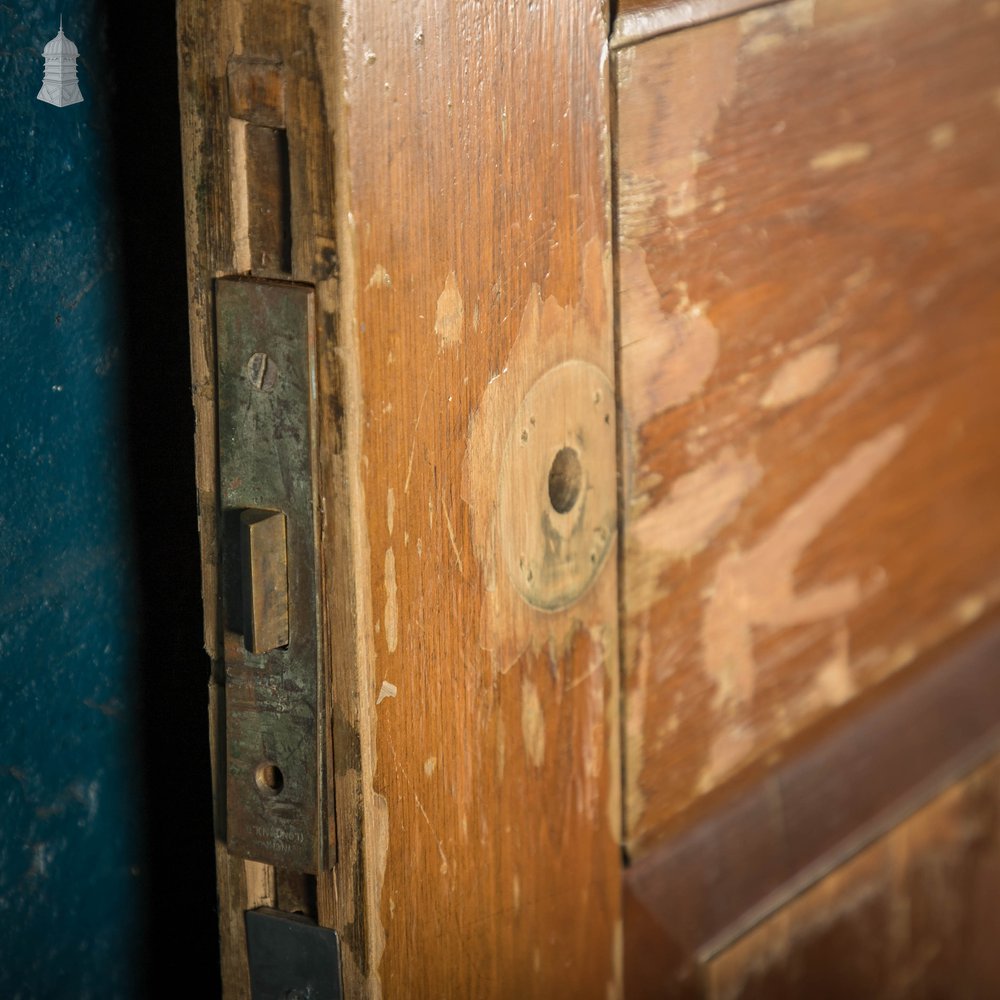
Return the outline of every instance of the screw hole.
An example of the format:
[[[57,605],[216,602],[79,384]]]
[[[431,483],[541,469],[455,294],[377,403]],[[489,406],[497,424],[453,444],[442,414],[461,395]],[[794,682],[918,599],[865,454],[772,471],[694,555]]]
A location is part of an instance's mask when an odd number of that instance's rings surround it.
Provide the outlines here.
[[[274,796],[283,791],[284,779],[281,769],[272,763],[264,763],[258,766],[255,776],[256,785],[261,792],[267,795]]]
[[[578,499],[582,484],[583,469],[577,452],[572,448],[564,447],[556,454],[549,472],[548,483],[549,498],[553,508],[560,514],[566,513],[573,508]]]

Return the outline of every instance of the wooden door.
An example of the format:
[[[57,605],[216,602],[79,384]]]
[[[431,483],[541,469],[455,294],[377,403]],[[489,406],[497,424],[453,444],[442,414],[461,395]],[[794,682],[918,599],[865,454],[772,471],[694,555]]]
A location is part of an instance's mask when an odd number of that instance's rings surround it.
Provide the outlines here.
[[[995,996],[997,967],[985,958],[998,916],[984,901],[996,879],[996,805],[997,641],[988,624],[998,597],[1000,386],[1000,122],[1000,22],[995,9],[978,3],[793,0],[786,3],[622,4],[615,32],[618,311],[625,465],[622,590],[625,733],[626,947],[634,992],[655,995],[669,987],[707,996]]]
[[[995,645],[987,625],[997,594],[997,340],[998,26],[992,6],[954,0],[622,5],[613,22],[601,3],[478,5],[180,0],[178,16],[207,651],[212,656],[220,916],[226,996],[249,996],[244,912],[262,906],[302,913],[339,932],[347,997],[547,997],[808,995],[814,975],[837,996],[906,995],[906,983],[963,970],[969,990],[989,980],[989,889],[996,882]],[[304,794],[319,819],[311,860],[233,836],[234,754],[255,753],[252,739],[233,750],[233,654],[244,643],[227,611],[226,527],[235,474],[220,485],[220,416],[219,303],[236,284],[297,300],[317,379],[308,425],[315,552],[315,752]],[[821,971],[853,951],[853,934],[878,953],[837,980]],[[296,773],[279,741],[259,753],[294,792]],[[265,810],[280,807],[283,786],[258,769]],[[263,349],[246,362],[264,389]]]

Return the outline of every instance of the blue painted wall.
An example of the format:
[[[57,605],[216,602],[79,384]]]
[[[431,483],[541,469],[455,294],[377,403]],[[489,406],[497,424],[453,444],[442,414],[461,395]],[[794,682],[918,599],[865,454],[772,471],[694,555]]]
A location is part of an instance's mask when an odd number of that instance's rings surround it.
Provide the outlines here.
[[[0,2],[0,919],[0,998],[212,996],[215,954],[204,683],[207,668],[199,650],[194,502],[188,393],[172,5],[82,2],[25,4]],[[41,47],[55,34],[62,10],[66,34],[79,46],[82,104],[60,109],[35,100],[42,78]],[[174,625],[166,639],[156,630],[165,617]],[[168,932],[183,904],[187,922]]]

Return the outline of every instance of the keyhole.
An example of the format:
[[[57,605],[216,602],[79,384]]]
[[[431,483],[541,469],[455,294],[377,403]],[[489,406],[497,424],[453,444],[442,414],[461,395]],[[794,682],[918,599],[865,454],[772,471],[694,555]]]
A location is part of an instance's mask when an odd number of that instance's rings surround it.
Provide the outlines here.
[[[548,479],[548,488],[550,503],[557,513],[564,514],[571,510],[577,501],[581,490],[583,470],[577,452],[569,447],[564,447],[556,455],[551,466]]]
[[[283,774],[279,767],[271,763],[263,763],[256,769],[255,780],[258,788],[262,793],[272,796],[279,794],[283,788],[284,782]]]

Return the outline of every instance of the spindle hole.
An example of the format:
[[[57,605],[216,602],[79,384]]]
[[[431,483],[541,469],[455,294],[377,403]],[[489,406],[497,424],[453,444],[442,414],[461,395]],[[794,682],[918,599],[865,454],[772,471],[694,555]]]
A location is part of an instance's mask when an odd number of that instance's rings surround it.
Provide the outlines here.
[[[556,512],[564,514],[571,510],[578,500],[582,485],[583,473],[582,467],[578,454],[573,448],[564,447],[556,455],[551,466],[548,479],[548,490],[550,502]]]

